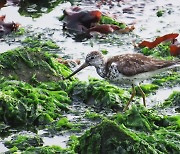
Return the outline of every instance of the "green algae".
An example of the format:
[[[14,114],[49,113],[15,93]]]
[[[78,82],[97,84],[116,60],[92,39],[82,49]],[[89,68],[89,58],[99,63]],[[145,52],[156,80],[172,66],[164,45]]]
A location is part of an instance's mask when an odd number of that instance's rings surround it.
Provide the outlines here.
[[[25,38],[22,42],[22,44],[27,45],[25,46],[36,48],[34,47],[47,48],[48,50],[53,49],[59,49],[59,46],[57,44],[50,40],[40,40],[40,36],[41,38],[40,34],[37,36],[33,37],[29,37]]]
[[[16,135],[18,136],[14,136],[10,141],[6,141],[5,143],[6,147],[7,147],[11,149],[11,151],[14,150],[25,150],[29,147],[34,147],[41,146],[43,145],[43,141],[42,138],[41,138],[37,135],[33,136],[23,135]]]
[[[133,152],[136,153],[146,153],[148,152],[152,153],[153,149],[145,143],[142,142],[137,136],[134,132],[130,132],[124,125],[117,125],[115,122],[111,121],[105,121],[100,124],[86,132],[82,137],[81,135],[80,139],[79,144],[75,149],[77,153],[86,154],[92,154],[92,153],[97,154],[101,153],[106,154],[127,153]]]
[[[85,82],[74,82],[73,85],[72,92],[70,93],[72,98],[83,101],[85,103],[89,105],[93,105],[95,108],[100,109],[106,108],[117,110],[122,109],[123,104],[124,105],[128,98],[128,93],[122,89],[115,86],[111,84],[104,80],[100,80],[92,78],[90,78],[89,81],[89,83]]]
[[[176,116],[158,115],[157,111],[147,109],[143,106],[132,106],[132,109],[129,110],[124,113],[125,114],[119,113],[117,114],[113,117],[112,118],[116,123],[120,124],[124,124],[126,127],[131,129],[140,132],[152,133],[158,130],[163,129],[172,130],[177,131],[178,134],[179,132],[180,125],[176,122],[179,121],[178,116]],[[172,120],[170,119],[174,119],[174,116],[176,120]]]
[[[126,24],[122,22],[119,22],[112,18],[104,15],[102,15],[100,20],[99,23],[102,24],[110,24],[119,26],[119,28],[124,29],[126,26]]]
[[[141,84],[140,86],[144,93],[147,95],[156,91],[159,87],[158,85],[152,84]],[[141,93],[138,87],[135,87],[136,91],[138,96],[141,96]]]
[[[27,38],[24,42],[27,46],[11,50],[4,53],[0,54],[0,84],[0,101],[1,99],[0,108],[0,121],[11,126],[34,125],[43,125],[51,123],[65,111],[65,112],[69,110],[68,106],[71,101],[68,95],[69,88],[68,86],[70,85],[69,81],[62,81],[62,79],[70,74],[71,70],[64,65],[57,62],[56,58],[57,56],[46,51],[47,47],[50,48],[56,48],[56,45],[50,41],[46,41],[42,42],[32,38]],[[46,46],[46,49],[42,48]]]
[[[156,112],[148,110],[143,107],[138,107],[133,106],[132,110],[128,110],[125,114],[119,114],[115,115],[112,120],[105,120],[100,124],[93,127],[85,133],[79,138],[79,144],[75,147],[75,151],[82,154],[89,153],[89,154],[93,153],[97,154],[101,153],[106,154],[115,153],[113,154],[120,153],[143,153],[141,154],[148,153],[178,153],[180,150],[180,144],[179,121],[179,117],[169,116],[159,116]]]
[[[140,52],[147,56],[151,55],[152,56],[158,58],[169,60],[171,60],[175,58],[172,56],[171,57],[170,50],[169,46],[171,44],[168,42],[166,43],[162,43],[160,44],[156,47],[152,49],[150,49],[147,47],[142,48]]]
[[[70,122],[69,121],[66,117],[65,117],[61,118],[61,119],[57,121],[56,126],[56,130],[60,130],[65,129],[63,128],[69,129],[73,127],[73,124]]]
[[[106,55],[108,52],[109,51],[105,49],[101,49],[101,53],[104,55]]]
[[[62,154],[74,154],[74,152],[67,149],[63,149],[62,147],[53,145],[53,146],[36,147],[32,147],[28,148],[24,151],[23,150],[22,154],[38,154],[36,153],[41,154],[57,154],[55,153]]]
[[[67,94],[67,93],[62,90],[57,91],[53,91],[41,88],[31,86],[30,84],[20,81],[2,81],[0,87],[1,90],[0,97],[1,102],[0,107],[0,113],[1,117],[0,120],[6,123],[7,124],[15,126],[25,125],[40,124],[46,124],[51,122],[59,116],[60,116],[62,111],[68,111],[68,104],[70,103],[70,99]]]
[[[169,72],[159,74],[153,77],[152,85],[153,84],[154,84],[158,86],[163,86],[168,85],[170,87],[177,85],[179,85],[180,81],[180,73],[176,71],[167,71]]]
[[[18,148],[15,146],[16,147],[12,147],[7,153],[6,151],[6,154],[10,153],[14,153],[18,152]]]
[[[180,91],[173,91],[173,92],[163,103],[163,105],[162,103],[163,108],[168,107],[174,107],[175,106],[180,108]]]
[[[25,1],[20,1],[19,6],[19,8],[18,12],[23,16],[35,18],[37,18],[41,16],[42,16],[43,13],[48,13],[52,11],[56,6],[59,6],[57,5],[64,2],[68,2],[69,1],[67,0],[56,0],[52,1],[50,0],[45,1],[39,0],[33,1],[35,0],[27,0]],[[73,2],[73,0],[68,0],[71,2]]]
[[[11,50],[8,51],[4,53],[0,54],[0,66],[1,64],[0,72],[0,76],[3,77],[13,77],[16,79],[28,82],[31,82],[31,80],[34,76],[38,81],[55,81],[59,80],[71,73],[70,69],[68,69],[65,65],[58,63],[55,57],[51,54],[46,51],[42,51],[40,47],[36,48],[37,47],[32,48],[28,47],[21,47],[23,48],[18,48]]]
[[[123,114],[119,113],[120,114],[115,115],[114,120],[119,124],[123,124],[127,127],[133,129],[137,131],[140,131],[151,132],[159,127],[159,124],[162,124],[162,127],[165,127],[166,125],[166,121],[163,121],[161,116],[157,116],[156,114],[151,111],[146,109],[142,106],[136,107],[137,106],[133,106],[132,109],[129,110]]]
[[[69,134],[70,133],[81,133],[83,129],[87,126],[86,125],[81,123],[82,122],[73,121],[75,122],[70,121],[68,118],[63,115],[61,115],[57,120],[52,122],[51,124],[46,126],[46,128],[48,131],[49,132],[53,134],[54,135],[58,135],[62,133],[62,132],[65,133]]]
[[[93,112],[89,110],[86,110],[85,117],[92,120],[96,120],[103,119],[103,115],[99,114],[100,113]]]
[[[25,28],[21,27],[19,28],[17,28],[19,29],[13,32],[13,33],[16,37],[19,36],[23,36],[24,35],[26,31]]]
[[[71,135],[68,142],[68,149],[73,153],[75,153],[75,149],[76,147],[79,143],[78,137],[75,135]]]
[[[163,15],[165,12],[165,10],[158,10],[156,13],[157,16],[159,17],[163,16]]]
[[[116,86],[115,86],[104,80],[100,80],[94,79],[93,78],[89,80],[88,93],[88,97],[94,97],[95,101],[95,106],[103,106],[108,108],[117,109],[122,106],[122,105],[128,98],[128,93],[122,89]]]
[[[175,125],[171,127],[175,130],[179,130],[178,131],[180,130],[180,116],[178,113],[177,115],[171,116],[166,116],[170,122],[174,124],[175,122]]]
[[[74,151],[73,151],[70,149],[65,149],[59,146],[53,145],[51,146],[39,146],[37,147],[33,146],[35,147],[31,146],[25,148],[27,149],[20,150],[15,146],[8,151],[4,153],[8,154],[16,153],[27,154],[57,154],[55,153],[60,154],[75,154]]]

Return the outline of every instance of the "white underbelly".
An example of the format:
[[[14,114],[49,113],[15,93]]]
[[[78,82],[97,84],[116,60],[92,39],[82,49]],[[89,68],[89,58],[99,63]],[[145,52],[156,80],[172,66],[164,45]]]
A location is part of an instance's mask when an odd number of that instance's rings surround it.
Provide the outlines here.
[[[149,79],[154,76],[160,73],[166,71],[164,70],[168,70],[171,68],[166,68],[162,69],[159,69],[155,71],[141,73],[136,75],[130,76],[126,76],[122,74],[119,74],[115,79],[114,77],[113,81],[117,82],[132,84],[138,85],[139,83],[147,79]]]
[[[127,84],[127,83],[129,84],[133,84],[137,85],[141,82],[147,79],[149,79],[153,76],[162,72],[164,72],[173,68],[179,68],[180,66],[180,64],[178,64],[168,67],[160,69],[153,71],[148,72],[140,73],[136,75],[130,76],[126,76],[122,74],[118,71],[117,65],[114,63],[110,66],[112,67],[111,70],[110,74],[107,76],[109,76],[109,80],[112,80],[110,81],[115,82]]]

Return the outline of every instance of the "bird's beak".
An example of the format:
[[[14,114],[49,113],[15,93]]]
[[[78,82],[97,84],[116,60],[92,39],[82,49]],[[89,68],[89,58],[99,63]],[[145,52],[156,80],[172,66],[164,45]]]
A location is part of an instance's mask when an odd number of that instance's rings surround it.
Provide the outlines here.
[[[86,63],[83,63],[80,67],[67,77],[64,79],[68,79],[83,69],[89,65],[85,62]]]

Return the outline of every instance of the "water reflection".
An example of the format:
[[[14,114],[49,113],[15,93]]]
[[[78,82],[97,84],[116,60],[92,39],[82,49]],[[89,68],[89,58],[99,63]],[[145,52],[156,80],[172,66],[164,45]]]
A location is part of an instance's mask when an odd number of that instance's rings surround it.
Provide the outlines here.
[[[0,142],[0,152],[5,152],[9,150],[10,149],[6,148],[2,142]]]
[[[44,142],[43,146],[48,146],[57,145],[63,147],[61,148],[66,148],[67,140],[68,142],[70,134],[68,134],[64,133],[63,135],[59,135],[51,136],[51,135],[49,136],[45,133],[48,133],[44,130],[40,130],[39,129],[38,134],[45,137],[41,137],[43,138],[43,144]]]
[[[55,136],[51,138],[49,137],[45,137],[43,138],[44,146],[46,146],[59,145],[63,148],[66,148],[66,145],[69,138],[69,136],[65,137],[67,136]]]

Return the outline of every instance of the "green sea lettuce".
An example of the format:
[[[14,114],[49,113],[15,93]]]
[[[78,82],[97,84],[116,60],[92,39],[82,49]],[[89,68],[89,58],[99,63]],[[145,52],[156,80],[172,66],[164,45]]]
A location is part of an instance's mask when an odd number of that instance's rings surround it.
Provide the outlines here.
[[[75,147],[75,152],[83,154],[88,154],[86,153],[93,154],[91,153],[97,154],[101,153],[105,154],[120,153],[153,153],[153,148],[137,136],[136,133],[131,131],[122,124],[123,125],[117,125],[115,122],[107,120],[108,121],[104,121],[100,124],[92,128],[79,138],[79,144]]]
[[[110,24],[119,26],[122,30],[123,29],[127,26],[126,24],[122,22],[118,22],[118,21],[110,17],[103,15],[102,15],[100,20],[99,23],[102,24]]]
[[[6,123],[7,124],[15,126],[23,125],[42,124],[50,123],[51,122],[59,116],[60,116],[62,111],[68,111],[68,105],[71,101],[66,92],[62,90],[54,91],[49,90],[41,88],[35,87],[27,83],[20,81],[8,81],[10,80],[1,82],[0,87],[0,101],[1,99],[0,108],[0,120]]]
[[[26,46],[40,49],[41,47],[41,51],[43,48],[43,50],[47,49],[51,50],[52,49],[59,49],[59,46],[57,44],[50,40],[42,40],[40,39],[41,37],[40,33],[38,36],[28,37],[25,38],[22,42],[22,44]]]
[[[169,43],[162,43],[160,44],[156,47],[152,49],[150,49],[147,47],[145,47],[141,49],[141,53],[142,53],[147,56],[152,55],[150,56],[161,58],[167,59],[168,60],[173,59],[173,58],[170,53]]]
[[[29,147],[34,147],[41,146],[43,145],[43,141],[41,137],[37,135],[33,136],[34,135],[15,135],[10,141],[6,141],[5,143],[6,147],[11,148],[15,147],[19,150],[24,150]]]
[[[139,107],[133,106],[132,110],[128,110],[125,114],[118,114],[114,116],[111,120],[105,120],[101,123],[93,127],[89,130],[84,133],[79,139],[79,144],[75,147],[75,151],[82,154],[89,153],[93,153],[97,154],[101,153],[105,154],[116,153],[143,153],[141,154],[148,153],[178,153],[180,150],[180,135],[179,131],[180,129],[179,120],[180,122],[179,116],[159,116],[156,112],[148,110],[143,107]]]
[[[155,91],[159,88],[159,86],[154,84],[141,84],[140,86],[143,91],[146,95]],[[141,96],[141,93],[138,87],[135,87],[137,94],[137,95]]]
[[[48,81],[55,81],[62,80],[64,76],[70,75],[71,71],[71,70],[64,65],[57,62],[57,61],[53,54],[40,50],[39,50],[35,47],[36,48],[31,48],[21,47],[23,48],[18,48],[8,51],[4,53],[0,54],[0,76],[3,77],[10,77],[19,80],[29,82],[33,82],[35,78],[38,81],[43,81],[41,82]]]
[[[80,100],[87,104],[92,105],[96,108],[98,109],[107,108],[117,110],[122,109],[122,106],[126,103],[128,98],[129,98],[129,93],[118,87],[111,84],[104,80],[94,79],[95,78],[90,78],[89,81],[89,83],[85,82],[74,82],[73,87],[71,93],[70,93],[72,98]]]
[[[23,154],[56,154],[54,153],[63,154],[76,154],[72,151],[67,149],[63,149],[62,147],[53,145],[54,146],[48,146],[34,147],[30,147],[26,149],[26,150],[21,153]]]
[[[171,71],[163,73],[156,75],[157,76],[153,77],[153,79],[152,83],[159,86],[163,86],[167,85],[167,86],[171,87],[179,85],[180,81],[180,73],[177,71]]]
[[[56,130],[62,130],[64,128],[69,129],[73,127],[73,124],[70,122],[69,121],[66,117],[65,117],[61,118],[61,119],[57,121],[56,126]]]
[[[127,127],[135,130],[138,131],[152,132],[154,130],[158,129],[160,127],[165,127],[167,126],[167,122],[162,116],[158,116],[157,114],[150,110],[148,110],[143,106],[139,106],[137,107],[133,105],[132,108],[133,109],[128,110],[123,114],[119,113],[114,116],[113,119],[116,123],[120,124],[124,124]]]
[[[0,121],[11,126],[48,124],[60,116],[62,112],[69,110],[68,106],[71,101],[68,95],[70,81],[63,81],[62,79],[70,74],[71,70],[64,65],[59,63],[56,59],[56,55],[50,53],[38,47],[30,48],[26,47],[22,47],[11,50],[4,53],[0,54],[0,101]],[[32,43],[32,46],[36,46],[37,40],[36,43]]]
[[[168,100],[167,98],[163,104],[166,106],[179,106],[180,108],[180,91],[174,91],[168,98]]]

